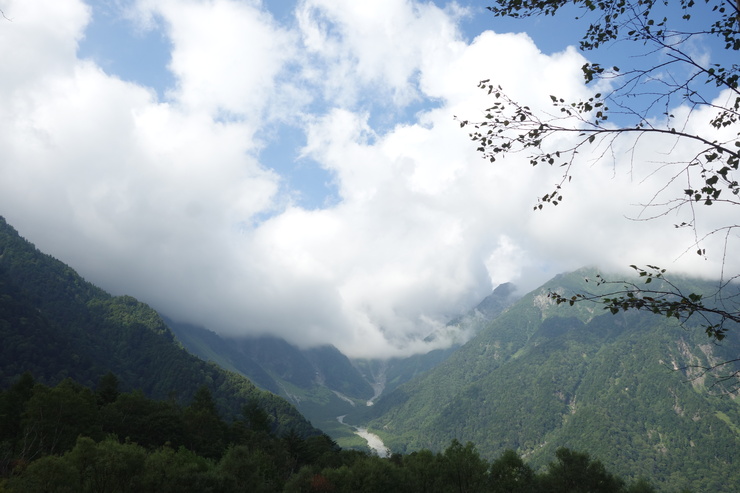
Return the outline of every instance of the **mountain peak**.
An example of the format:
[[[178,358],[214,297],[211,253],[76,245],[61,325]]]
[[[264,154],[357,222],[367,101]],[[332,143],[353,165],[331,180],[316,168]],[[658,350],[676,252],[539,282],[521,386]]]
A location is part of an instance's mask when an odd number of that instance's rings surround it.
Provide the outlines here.
[[[516,286],[512,283],[508,282],[499,285],[485,298],[477,305],[475,309],[487,318],[492,318],[500,314],[503,310],[516,301],[517,297],[515,296],[516,290]]]

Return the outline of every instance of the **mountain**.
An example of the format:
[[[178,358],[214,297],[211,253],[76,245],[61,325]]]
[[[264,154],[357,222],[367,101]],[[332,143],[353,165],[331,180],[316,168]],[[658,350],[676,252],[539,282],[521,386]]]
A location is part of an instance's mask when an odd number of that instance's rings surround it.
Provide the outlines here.
[[[225,337],[201,327],[164,318],[185,348],[193,354],[246,377],[263,389],[284,397],[315,425],[327,433],[342,446],[364,448],[363,441],[358,439],[352,428],[341,423],[337,418],[371,404],[379,396],[429,370],[444,360],[515,300],[515,287],[510,284],[501,284],[477,306],[426,337],[429,341],[446,338],[459,341],[450,347],[404,358],[351,360],[334,347],[329,345],[306,349],[301,349],[275,337]]]
[[[209,389],[221,414],[228,418],[241,413],[246,402],[257,402],[279,435],[293,430],[304,436],[320,433],[284,399],[256,387],[242,375],[248,375],[263,388],[285,396],[345,446],[359,446],[360,439],[336,417],[377,433],[395,451],[406,453],[426,448],[437,452],[471,440],[487,460],[513,449],[541,472],[560,446],[587,452],[617,474],[631,480],[643,476],[669,490],[733,491],[740,482],[740,472],[734,467],[740,450],[740,410],[737,398],[738,377],[721,382],[698,368],[736,358],[740,344],[740,328],[733,326],[721,344],[712,343],[699,327],[680,327],[671,320],[643,313],[621,312],[613,316],[597,305],[558,306],[546,295],[550,290],[565,293],[596,289],[583,280],[596,274],[591,269],[560,276],[516,301],[511,286],[501,286],[476,308],[429,337],[458,336],[459,347],[396,360],[352,361],[331,346],[303,350],[273,337],[226,339],[202,328],[166,321],[151,308],[129,296],[113,296],[85,281],[66,265],[38,251],[0,217],[0,388],[7,388],[28,370],[38,382],[53,386],[69,378],[92,388],[110,371],[118,377],[121,391],[140,389],[149,396],[188,404],[203,385]],[[709,292],[713,286],[700,280],[675,280],[692,292]],[[725,372],[740,371],[737,361],[724,367]],[[184,347],[212,362],[206,362],[188,353]]]
[[[453,340],[453,344],[443,349],[436,349],[429,352],[401,358],[379,359],[365,360],[361,359],[352,361],[363,373],[366,379],[374,384],[376,391],[376,399],[383,393],[388,393],[400,385],[411,380],[442,363],[468,340],[485,328],[488,324],[516,301],[516,287],[510,283],[505,283],[498,286],[475,307],[464,314],[453,319],[444,326],[425,338],[427,342],[443,339]]]
[[[286,400],[259,389],[242,376],[201,360],[190,354],[177,342],[174,335],[161,317],[150,307],[129,296],[112,296],[81,278],[73,269],[36,249],[0,217],[0,349],[0,388],[7,388],[28,370],[38,382],[53,386],[68,377],[86,386],[94,387],[107,372],[117,375],[122,391],[140,389],[148,396],[159,399],[174,399],[187,404],[203,384],[211,390],[215,402],[224,417],[238,416],[248,401],[255,399],[273,418],[276,433],[282,433],[292,429],[304,435],[319,434]]]
[[[170,327],[186,349],[196,356],[243,375],[260,387],[288,400],[313,424],[329,435],[343,447],[364,447],[364,442],[355,435],[352,428],[342,424],[337,418],[348,413],[356,406],[363,406],[373,395],[373,389],[347,357],[332,346],[301,349],[279,338],[267,336],[259,337],[224,337],[202,327],[169,321]]]
[[[346,417],[350,422],[367,424],[395,451],[408,453],[422,448],[441,450],[453,439],[474,442],[485,457],[493,457],[510,448],[524,456],[532,466],[541,468],[559,446],[587,451],[623,477],[647,477],[675,491],[685,487],[697,491],[732,491],[740,481],[740,471],[735,467],[740,449],[740,411],[735,393],[722,394],[723,386],[690,366],[736,359],[740,341],[738,328],[734,328],[720,346],[709,341],[701,328],[683,328],[666,318],[644,313],[622,312],[612,315],[597,305],[556,306],[546,292],[581,292],[595,287],[583,281],[595,272],[584,270],[558,277],[519,300],[437,367],[382,396],[374,406]],[[691,280],[691,290],[710,289],[709,284]],[[738,370],[737,364],[725,370]]]

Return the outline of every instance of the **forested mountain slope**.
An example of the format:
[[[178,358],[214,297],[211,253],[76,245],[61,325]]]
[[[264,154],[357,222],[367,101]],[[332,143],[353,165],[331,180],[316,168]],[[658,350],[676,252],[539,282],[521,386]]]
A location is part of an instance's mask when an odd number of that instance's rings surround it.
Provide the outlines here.
[[[457,342],[446,348],[433,350],[427,353],[413,355],[402,358],[394,358],[382,360],[355,360],[355,364],[360,368],[370,381],[381,383],[383,387],[383,392],[386,393],[433,368],[445,360],[470,338],[482,330],[495,318],[516,301],[517,297],[515,285],[509,283],[505,283],[498,286],[476,306],[464,314],[451,320],[448,324],[426,338],[430,341],[446,336]]]
[[[339,422],[336,417],[349,413],[355,406],[364,406],[373,394],[373,389],[346,357],[334,347],[328,346],[302,350],[281,339],[273,337],[252,337],[226,338],[202,327],[169,321],[169,325],[187,350],[198,357],[245,376],[261,388],[272,392],[288,400],[310,421],[329,435],[341,445],[347,447],[363,447],[364,441],[354,434],[353,429]]]
[[[588,270],[557,277],[543,287],[527,295],[436,368],[383,397],[374,407],[349,418],[361,422],[366,420],[394,451],[410,452],[420,448],[442,449],[452,438],[474,442],[485,456],[491,457],[507,449],[515,449],[535,466],[541,466],[560,445],[584,450],[600,458],[608,468],[629,477],[646,476],[671,489],[689,488],[695,491],[733,491],[740,482],[740,407],[732,395],[722,394],[722,385],[712,386],[710,377],[698,378],[697,369],[675,370],[682,367],[737,358],[740,338],[735,328],[721,345],[712,344],[701,329],[681,328],[668,319],[646,314],[628,312],[611,315],[597,305],[556,306],[546,295],[547,290],[583,290],[583,277],[589,275]],[[700,288],[702,283],[694,283],[692,289]]]
[[[503,284],[497,288],[477,306],[427,337],[431,339],[447,337],[461,342],[450,347],[408,357],[379,360],[350,360],[332,345],[302,350],[276,337],[224,337],[202,327],[166,320],[180,342],[194,355],[245,376],[261,388],[286,398],[300,410],[312,423],[331,435],[341,446],[363,446],[351,428],[338,422],[337,417],[366,406],[379,395],[396,387],[427,371],[443,361],[473,334],[478,332],[515,300],[515,287],[510,284]]]
[[[201,357],[215,362],[224,367],[240,372],[262,388],[289,397],[290,388],[308,389],[317,384],[360,400],[367,400],[374,394],[370,385],[352,365],[348,358],[333,346],[323,346],[306,349],[301,349],[282,339],[268,336],[254,337],[223,337],[203,328],[181,323],[170,322],[169,324],[177,337],[188,350]]]
[[[118,377],[122,390],[140,389],[152,398],[163,399],[171,398],[188,403],[200,386],[205,385],[211,389],[216,403],[225,417],[238,415],[247,401],[253,398],[273,417],[277,432],[292,429],[304,434],[319,433],[290,404],[275,395],[258,389],[245,378],[192,356],[181,347],[163,320],[153,309],[129,296],[113,296],[87,282],[62,262],[42,253],[22,237],[0,217],[0,371],[0,388],[6,388],[24,372],[29,371],[36,380],[52,386],[67,377],[93,388],[102,376],[110,371]]]

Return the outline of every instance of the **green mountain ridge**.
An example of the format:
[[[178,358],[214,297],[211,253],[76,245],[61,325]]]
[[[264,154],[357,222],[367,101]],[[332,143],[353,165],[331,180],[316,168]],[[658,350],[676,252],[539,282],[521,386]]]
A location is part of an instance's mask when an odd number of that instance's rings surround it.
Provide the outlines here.
[[[362,406],[374,394],[371,386],[360,374],[347,357],[331,346],[306,349],[300,349],[279,338],[265,336],[259,337],[223,337],[202,327],[169,321],[170,326],[185,348],[196,356],[243,375],[259,387],[284,398],[294,405],[312,424],[328,434],[342,446],[364,448],[363,441],[356,436],[351,428],[338,422],[337,417],[348,413],[356,406]]]
[[[301,413],[344,447],[366,448],[364,440],[358,438],[353,428],[341,423],[337,417],[354,413],[357,409],[366,407],[380,395],[420,375],[439,364],[460,347],[460,342],[449,347],[403,358],[379,359],[349,359],[334,347],[329,345],[306,349],[301,349],[281,339],[267,336],[257,337],[223,337],[205,328],[166,319],[168,324],[187,350],[199,357],[245,376],[258,386],[283,397],[296,406]],[[505,284],[498,287],[478,305],[467,313],[451,321],[448,325],[429,335],[428,340],[446,337],[465,339],[476,333],[515,300],[515,289],[513,285]]]
[[[118,377],[122,391],[140,389],[152,398],[191,402],[198,388],[208,387],[220,414],[228,418],[241,414],[245,403],[255,400],[266,412],[275,434],[319,435],[318,425],[343,447],[362,448],[363,442],[351,427],[338,423],[336,416],[345,415],[345,422],[376,432],[393,451],[408,454],[418,450],[442,451],[452,443],[473,442],[484,458],[491,460],[511,448],[541,473],[560,446],[588,452],[617,474],[629,480],[646,477],[667,491],[735,491],[740,475],[734,466],[740,451],[740,410],[736,392],[722,394],[723,385],[738,385],[737,379],[722,384],[696,367],[737,358],[740,334],[734,326],[720,345],[711,342],[700,327],[682,327],[669,319],[643,313],[621,312],[613,316],[595,304],[557,305],[546,293],[556,291],[566,294],[605,289],[583,279],[596,277],[594,268],[561,275],[515,302],[511,286],[504,287],[445,329],[474,335],[465,344],[412,357],[389,360],[351,360],[331,346],[303,350],[275,337],[227,339],[205,329],[165,320],[151,308],[129,296],[113,296],[85,281],[66,265],[38,251],[0,217],[0,388],[7,388],[28,370],[38,382],[51,386],[69,378],[92,388],[110,371]],[[688,291],[712,293],[716,285],[693,279],[677,279]],[[727,371],[740,369],[736,362]]]
[[[493,320],[517,300],[516,287],[510,283],[505,283],[498,286],[485,298],[477,305],[466,313],[453,319],[444,326],[424,339],[430,342],[448,336],[457,341],[445,349],[436,349],[429,352],[401,358],[366,360],[354,360],[354,364],[358,367],[369,381],[382,383],[382,393],[386,394],[400,385],[419,376],[443,362],[466,342],[470,338],[481,331]]]
[[[184,403],[189,402],[201,385],[209,388],[220,411],[226,418],[240,415],[244,404],[253,398],[271,415],[276,432],[281,433],[292,429],[304,435],[320,434],[293,406],[273,394],[260,390],[242,376],[196,358],[184,350],[162,318],[150,307],[129,296],[113,296],[87,282],[65,264],[37,250],[0,217],[0,375],[0,387],[7,388],[28,370],[38,382],[53,386],[67,377],[93,388],[104,374],[111,372],[117,376],[123,391],[138,389],[155,399],[175,399]]]
[[[556,306],[547,295],[548,290],[575,292],[597,288],[583,279],[594,275],[594,270],[585,270],[559,276],[521,299],[476,336],[437,367],[380,398],[376,405],[348,417],[350,421],[367,423],[394,451],[406,453],[423,448],[440,451],[451,439],[475,442],[482,455],[490,458],[510,448],[524,456],[534,467],[541,467],[559,446],[586,450],[623,477],[651,477],[662,486],[675,490],[687,487],[695,491],[733,491],[740,482],[740,473],[733,467],[740,451],[740,407],[732,395],[718,396],[719,387],[711,387],[710,377],[698,378],[698,371],[685,366],[735,359],[740,338],[736,327],[721,345],[712,344],[700,328],[689,329],[678,326],[673,321],[650,314],[628,312],[611,315],[597,305]],[[691,288],[711,289],[711,285],[693,280]]]

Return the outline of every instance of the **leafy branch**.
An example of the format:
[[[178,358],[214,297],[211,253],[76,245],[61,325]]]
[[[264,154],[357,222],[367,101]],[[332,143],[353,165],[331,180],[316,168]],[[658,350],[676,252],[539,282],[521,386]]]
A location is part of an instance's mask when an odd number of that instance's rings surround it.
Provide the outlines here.
[[[730,281],[724,282],[714,294],[685,293],[677,284],[672,282],[665,277],[666,269],[649,264],[646,268],[631,265],[643,283],[620,280],[608,280],[598,273],[594,280],[584,279],[588,283],[593,282],[600,294],[588,293],[577,293],[570,296],[551,290],[546,295],[558,305],[565,304],[573,307],[576,303],[587,302],[599,304],[612,314],[634,310],[645,311],[677,321],[682,327],[701,326],[709,338],[716,343],[723,341],[731,328],[735,330],[740,322],[740,314],[736,309],[740,288],[729,292]],[[709,359],[706,364],[688,364],[674,369],[686,372],[688,379],[693,381],[711,375],[714,379],[711,387],[721,386],[725,393],[734,393],[740,389],[740,369],[737,364],[740,358],[733,358],[717,362]],[[730,383],[729,391],[723,387],[725,383]]]
[[[705,295],[693,293],[684,294],[679,287],[664,277],[666,270],[650,264],[645,269],[632,264],[630,267],[636,271],[639,278],[645,279],[643,285],[624,280],[614,281],[608,280],[597,273],[595,281],[595,286],[611,286],[620,285],[619,289],[600,294],[580,293],[568,297],[553,291],[548,292],[548,297],[552,299],[559,305],[565,303],[571,306],[578,302],[585,301],[598,302],[613,314],[632,309],[644,310],[676,320],[683,324],[688,323],[691,318],[697,316],[701,318],[700,322],[706,333],[710,338],[720,341],[725,338],[727,330],[726,323],[731,322],[740,324],[740,313],[733,309],[727,309],[705,303]],[[661,280],[660,287],[645,288],[645,286],[657,280]]]
[[[621,153],[616,141],[627,139],[630,170],[637,165],[639,143],[659,139],[668,144],[676,158],[658,163],[640,162],[649,177],[669,167],[676,169],[662,186],[658,187],[641,207],[653,211],[644,221],[687,209],[690,217],[674,226],[694,229],[694,243],[686,250],[707,257],[703,242],[715,234],[725,234],[720,292],[739,276],[724,273],[729,243],[738,224],[715,226],[707,233],[699,233],[696,206],[740,206],[740,66],[736,63],[710,63],[707,57],[694,55],[688,43],[693,40],[715,40],[731,55],[740,50],[740,3],[726,0],[681,0],[670,3],[664,0],[495,0],[489,9],[495,16],[516,18],[558,14],[565,6],[578,12],[576,19],[588,23],[579,45],[582,51],[598,50],[619,43],[631,43],[635,65],[624,70],[616,66],[590,62],[581,67],[584,83],[599,85],[587,99],[568,101],[555,95],[550,95],[551,110],[539,111],[508,96],[502,87],[485,79],[478,86],[494,99],[481,121],[458,120],[485,159],[494,162],[508,154],[525,153],[530,166],[547,165],[563,168],[561,178],[548,192],[538,196],[534,209],[539,211],[546,203],[556,206],[564,199],[564,187],[571,181],[584,154],[591,163],[610,158],[615,169]],[[596,281],[597,286],[620,286],[607,294],[578,294],[570,297],[549,293],[558,304],[594,300],[612,313],[629,310],[644,310],[686,323],[696,318],[713,341],[723,341],[730,324],[740,323],[738,299],[726,297],[719,303],[709,303],[703,294],[685,293],[664,277],[665,270],[652,265],[642,268],[631,266],[644,282],[608,281],[600,277]]]
[[[678,369],[684,371],[695,370],[699,372],[692,376],[689,380],[696,380],[710,375],[714,377],[714,381],[710,387],[714,388],[726,383],[730,383],[730,389],[723,388],[722,392],[728,394],[735,394],[740,386],[737,379],[740,379],[740,370],[731,370],[725,373],[719,373],[729,366],[740,362],[740,358],[726,360],[715,364],[703,365],[687,365]]]

